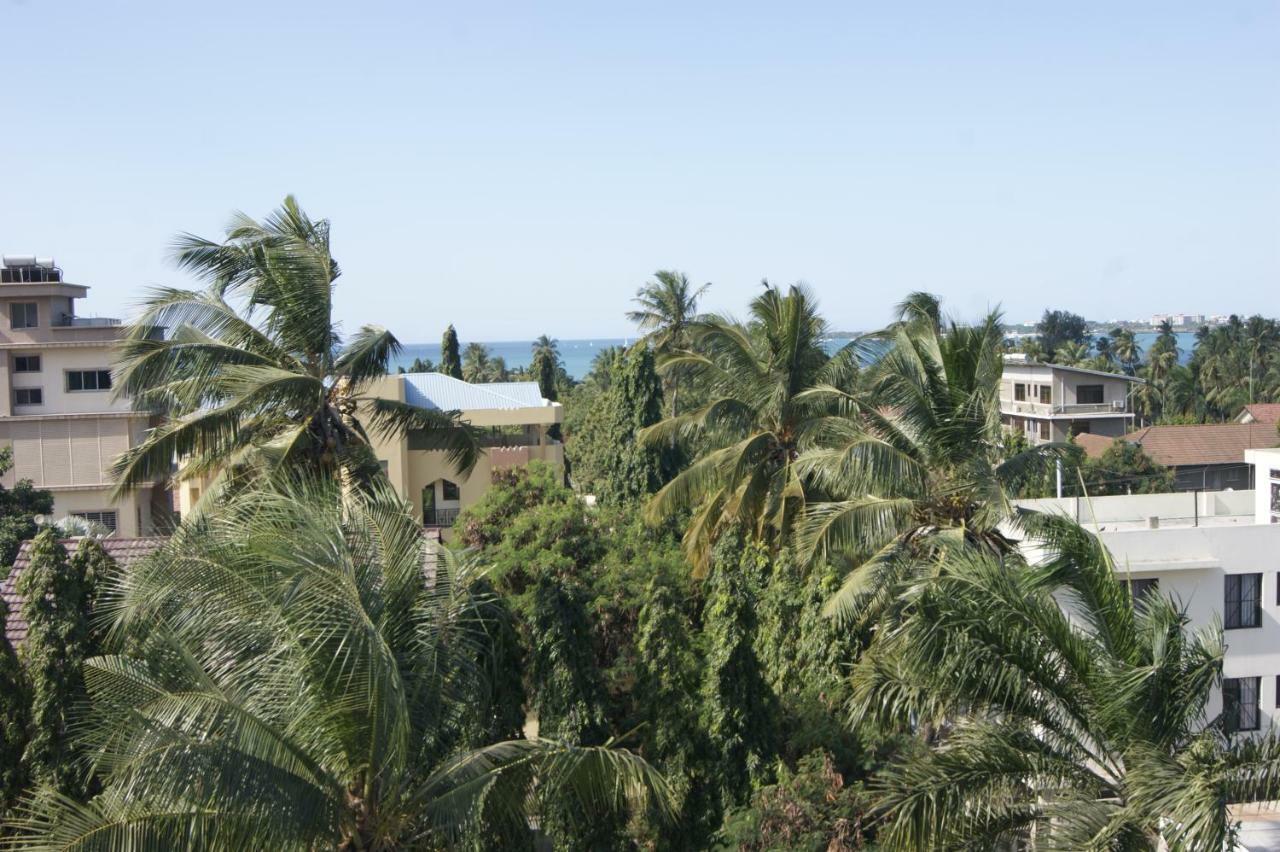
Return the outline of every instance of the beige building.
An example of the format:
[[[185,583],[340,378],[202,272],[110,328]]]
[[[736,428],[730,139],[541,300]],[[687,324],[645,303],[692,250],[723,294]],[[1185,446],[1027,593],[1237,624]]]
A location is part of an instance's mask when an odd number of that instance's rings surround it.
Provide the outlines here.
[[[1066,441],[1069,436],[1084,433],[1118,438],[1134,429],[1135,419],[1132,392],[1143,380],[1133,377],[1081,368],[1028,361],[1025,355],[1010,354],[1005,356],[1000,393],[1000,410],[1005,428],[1023,432],[1031,444]]]
[[[76,300],[86,297],[88,287],[67,283],[51,259],[4,256],[0,274],[0,444],[13,447],[13,466],[2,478],[6,488],[25,478],[55,495],[54,519],[75,515],[101,524],[128,538],[153,532],[152,500],[161,506],[167,494],[159,489],[141,488],[117,501],[110,500],[112,464],[119,455],[144,439],[150,415],[134,411],[129,400],[112,398],[113,345],[125,330],[118,319],[77,316]]]
[[[471,384],[440,373],[418,373],[387,376],[374,385],[369,395],[440,411],[459,410],[464,420],[484,430],[484,454],[469,475],[461,476],[448,462],[443,451],[426,449],[421,438],[412,434],[397,440],[375,440],[375,451],[395,489],[411,502],[426,527],[451,528],[460,510],[476,502],[489,487],[493,470],[524,465],[537,459],[562,467],[564,462],[563,444],[548,435],[551,427],[564,421],[561,404],[543,399],[536,382]]]

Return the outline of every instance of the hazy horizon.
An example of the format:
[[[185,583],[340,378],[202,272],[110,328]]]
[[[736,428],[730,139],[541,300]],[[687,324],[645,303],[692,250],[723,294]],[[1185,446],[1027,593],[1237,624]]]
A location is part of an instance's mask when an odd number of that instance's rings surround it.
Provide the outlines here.
[[[1045,308],[1063,308],[1097,320],[1175,313],[1279,313],[1272,298],[1280,273],[1280,3],[1008,4],[686,4],[525,6],[226,4],[215,6],[5,3],[0,18],[11,46],[41,61],[10,61],[3,84],[12,121],[0,144],[6,204],[0,206],[0,253],[54,255],[71,281],[92,286],[85,313],[128,316],[148,284],[189,285],[166,260],[167,243],[181,230],[217,238],[233,209],[262,217],[292,192],[313,216],[331,219],[340,278],[335,313],[348,331],[367,321],[388,325],[405,342],[431,342],[450,321],[466,340],[620,337],[635,333],[623,315],[636,288],[662,267],[714,284],[703,307],[740,315],[762,279],[810,284],[835,330],[877,328],[904,294],[919,288],[942,294],[948,311],[967,319],[999,303],[1010,323],[1034,321]]]

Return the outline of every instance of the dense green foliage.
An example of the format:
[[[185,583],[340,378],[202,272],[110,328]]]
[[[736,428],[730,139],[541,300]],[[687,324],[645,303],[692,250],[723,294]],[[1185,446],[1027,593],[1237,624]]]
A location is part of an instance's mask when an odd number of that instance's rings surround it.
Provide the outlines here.
[[[26,775],[23,756],[27,744],[29,707],[26,683],[16,654],[7,637],[0,631],[0,821],[7,818],[11,807],[15,804],[26,786]],[[0,629],[8,615],[7,604],[0,598]]]
[[[35,488],[29,480],[21,480],[11,489],[0,484],[0,564],[0,572],[7,573],[23,542],[33,537],[38,529],[35,519],[37,515],[47,515],[53,511],[53,496],[49,491]],[[0,447],[0,477],[12,467],[12,447]]]
[[[689,335],[690,325],[698,320],[697,303],[709,288],[710,283],[694,288],[685,274],[669,270],[660,270],[653,275],[655,280],[642,286],[634,300],[636,308],[628,312],[627,316],[645,336],[644,340],[658,355],[667,356],[687,349],[690,344]],[[665,391],[669,401],[669,415],[673,417],[680,413],[680,388],[687,375],[687,367],[676,365],[665,371]]]
[[[451,324],[446,327],[442,337],[441,350],[441,361],[439,367],[439,372],[457,379],[463,379],[461,358],[459,352],[459,340],[454,326]]]
[[[608,388],[595,395],[585,416],[573,433],[568,449],[575,485],[584,493],[594,494],[601,505],[618,505],[648,497],[659,489],[670,477],[676,465],[676,448],[647,445],[637,439],[638,433],[662,419],[663,394],[652,351],[645,345],[613,352],[608,371]]]
[[[639,759],[616,749],[581,748],[551,740],[513,740],[474,747],[458,740],[459,718],[486,711],[472,700],[478,650],[490,645],[474,566],[464,560],[432,558],[417,523],[397,499],[375,487],[370,496],[324,484],[243,493],[174,536],[162,551],[117,580],[102,603],[117,628],[147,624],[147,643],[129,654],[91,658],[84,673],[92,701],[82,741],[102,773],[103,793],[87,804],[52,798],[18,825],[34,848],[53,848],[96,831],[111,848],[190,845],[201,848],[366,849],[438,844],[479,829],[493,840],[504,830],[527,836],[525,817],[575,806],[584,815],[628,802],[643,811],[652,794],[665,801],[665,784]],[[66,567],[46,533],[38,540],[39,564]]]
[[[86,769],[71,736],[71,717],[84,698],[84,685],[81,668],[91,649],[87,607],[94,594],[84,560],[71,563],[54,529],[45,529],[33,540],[28,567],[19,575],[17,589],[23,599],[22,612],[29,631],[21,649],[21,662],[30,687],[30,736],[24,755],[25,770],[34,782],[65,796],[79,796],[85,792]]]
[[[1088,342],[1088,328],[1086,320],[1079,315],[1068,311],[1046,309],[1036,327],[1038,335],[1037,342],[1046,360],[1075,361],[1070,356],[1075,351],[1073,347],[1084,345]],[[1068,355],[1066,359],[1059,359],[1060,354]]]

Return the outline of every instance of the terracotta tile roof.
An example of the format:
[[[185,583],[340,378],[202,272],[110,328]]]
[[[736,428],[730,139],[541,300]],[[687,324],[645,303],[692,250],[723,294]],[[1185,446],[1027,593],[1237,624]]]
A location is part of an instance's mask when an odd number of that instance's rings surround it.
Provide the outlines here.
[[[1101,457],[1106,450],[1112,446],[1116,438],[1088,433],[1082,433],[1075,436],[1075,443],[1082,448],[1086,456],[1095,459]]]
[[[1147,427],[1125,435],[1124,440],[1139,444],[1146,453],[1159,463],[1172,467],[1214,464],[1243,464],[1245,450],[1277,447],[1280,443],[1280,437],[1274,424],[1250,423],[1226,423],[1222,424],[1164,425]]]
[[[1245,406],[1237,418],[1237,422],[1252,422],[1275,425],[1280,422],[1280,403],[1256,403]]]
[[[27,636],[27,625],[20,612],[22,601],[16,590],[17,579],[22,571],[28,568],[32,543],[29,539],[23,543],[10,571],[0,586],[0,594],[7,608],[5,635],[16,648]],[[167,539],[163,537],[147,537],[143,538],[108,538],[100,540],[104,549],[120,566],[125,567],[153,553]],[[62,543],[70,554],[78,544],[78,539],[63,539]]]

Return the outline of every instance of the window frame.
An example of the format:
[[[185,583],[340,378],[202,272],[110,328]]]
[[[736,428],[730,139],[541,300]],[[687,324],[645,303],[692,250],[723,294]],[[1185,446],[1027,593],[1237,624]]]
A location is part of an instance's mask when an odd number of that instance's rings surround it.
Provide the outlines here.
[[[1237,678],[1224,678],[1222,684],[1223,724],[1227,733],[1235,733],[1257,731],[1261,729],[1261,702],[1260,698],[1261,684],[1261,676],[1248,676]],[[1250,706],[1252,710],[1251,725],[1242,724],[1241,716],[1243,709]],[[1252,690],[1251,705],[1244,703],[1242,699],[1249,696],[1243,688],[1247,683]]]
[[[1224,575],[1223,622],[1224,630],[1249,629],[1261,628],[1262,574],[1257,572]],[[1252,595],[1245,595],[1244,579],[1256,580],[1257,586]],[[1244,607],[1252,600],[1251,619],[1253,623],[1247,623],[1242,617]]]
[[[1027,387],[1026,383],[1017,382],[1013,384],[1013,400],[1019,402],[1025,402],[1027,395]]]
[[[113,509],[102,509],[100,510],[91,510],[73,511],[69,513],[71,516],[76,517],[91,523],[96,523],[108,529],[113,532],[118,532],[119,528],[119,514],[117,510]],[[106,522],[106,516],[111,516],[111,523]]]
[[[13,389],[14,395],[14,406],[40,406],[44,404],[43,399],[43,387],[16,387]],[[25,393],[30,397],[33,394],[38,398],[34,401],[24,401],[19,398],[19,395]]]
[[[64,370],[64,380],[66,393],[100,392],[112,389],[112,378],[110,369],[94,368],[79,368]],[[94,387],[87,387],[85,381],[88,376],[93,376]],[[72,387],[72,377],[77,376],[81,387]],[[103,387],[104,376],[106,383]]]
[[[1106,396],[1105,391],[1105,384],[1100,383],[1096,384],[1082,384],[1076,386],[1076,392],[1077,404],[1086,405],[1104,405]],[[1096,389],[1097,393],[1097,401],[1086,401],[1081,399],[1081,392],[1087,390],[1091,392]]]
[[[26,329],[39,327],[39,302],[11,302],[9,316],[11,329]],[[17,317],[20,308],[23,316],[23,324],[17,324]]]
[[[1050,440],[1052,436],[1051,427],[1049,421],[1045,420],[1039,422],[1038,435],[1040,440]]]
[[[1038,392],[1038,400],[1040,404],[1048,405],[1052,405],[1052,385],[1040,385]]]
[[[455,501],[460,502],[461,498],[460,493],[460,485],[447,479],[441,479],[441,501]],[[450,489],[454,491],[454,496],[450,496]]]
[[[42,372],[42,356],[38,354],[33,355],[14,355],[13,373],[38,373]],[[35,364],[34,368],[30,367],[31,361]],[[22,366],[25,361],[26,367]]]

